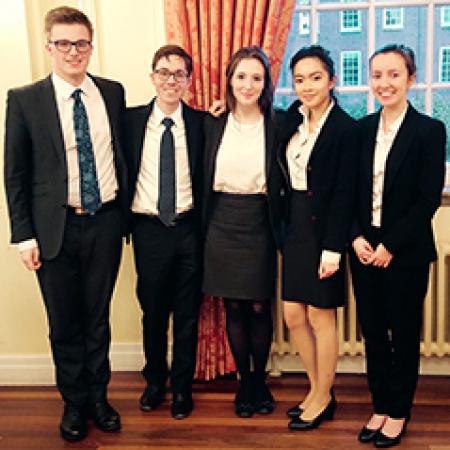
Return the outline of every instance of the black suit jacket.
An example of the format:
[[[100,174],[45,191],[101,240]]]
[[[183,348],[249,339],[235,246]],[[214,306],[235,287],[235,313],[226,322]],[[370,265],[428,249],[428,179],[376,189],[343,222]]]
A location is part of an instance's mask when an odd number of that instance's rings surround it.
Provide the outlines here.
[[[202,191],[202,166],[203,144],[203,123],[205,112],[194,109],[182,102],[182,115],[185,126],[189,166],[191,178],[194,212],[198,228],[200,231]],[[136,185],[141,163],[145,134],[146,125],[154,106],[155,98],[147,105],[127,108],[125,115],[124,128],[126,147],[126,156],[129,173],[130,206],[136,191]]]
[[[265,149],[266,153],[265,162],[265,172],[267,183],[267,195],[270,221],[273,235],[278,247],[280,244],[280,223],[281,215],[280,211],[281,205],[280,199],[283,194],[283,189],[282,178],[279,165],[277,163],[278,128],[275,120],[273,110],[266,113],[264,120],[265,140]],[[205,232],[211,214],[213,195],[213,187],[216,165],[217,153],[222,140],[229,113],[225,113],[218,118],[208,115],[205,120],[205,128],[204,189],[203,230]]]
[[[311,217],[317,238],[323,249],[339,252],[343,252],[348,241],[348,236],[352,218],[352,211],[355,195],[357,149],[355,137],[356,122],[335,103],[321,130],[310,155],[307,168],[307,184],[308,194],[311,198]],[[280,123],[281,135],[281,144],[279,156],[279,160],[285,174],[289,188],[286,196],[285,219],[289,223],[289,199],[292,188],[288,174],[288,170],[286,154],[287,144],[302,122],[303,118],[299,111],[300,102],[296,101],[291,106]]]
[[[4,175],[11,227],[11,242],[16,243],[33,238],[37,239],[42,259],[51,259],[57,256],[61,247],[65,226],[68,190],[68,177],[66,153],[53,84],[50,76],[33,84],[21,88],[13,89],[8,92],[6,121]],[[120,129],[121,117],[124,107],[124,91],[122,85],[113,81],[91,76],[104,100],[109,120],[116,171],[119,187],[119,199],[125,215],[127,200],[126,168],[120,145]]]
[[[382,205],[381,232],[381,242],[394,255],[393,264],[404,265],[422,265],[436,259],[436,250],[432,231],[431,220],[440,203],[445,173],[445,150],[446,136],[444,123],[421,114],[409,105],[405,118],[395,138],[388,156],[386,164]],[[358,131],[361,150],[356,212],[352,232],[352,239],[360,235],[368,238],[370,234],[372,211],[373,161],[380,111],[359,120]]]

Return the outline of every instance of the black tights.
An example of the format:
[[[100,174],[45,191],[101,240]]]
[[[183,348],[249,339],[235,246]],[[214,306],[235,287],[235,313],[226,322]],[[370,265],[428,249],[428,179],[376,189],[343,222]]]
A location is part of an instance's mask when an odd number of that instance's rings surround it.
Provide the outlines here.
[[[226,310],[226,321],[227,333],[231,348],[237,368],[241,378],[241,383],[251,383],[251,360],[253,363],[254,378],[256,382],[263,382],[265,378],[265,372],[272,339],[272,326],[271,301],[256,301],[242,300],[226,298],[224,302]]]

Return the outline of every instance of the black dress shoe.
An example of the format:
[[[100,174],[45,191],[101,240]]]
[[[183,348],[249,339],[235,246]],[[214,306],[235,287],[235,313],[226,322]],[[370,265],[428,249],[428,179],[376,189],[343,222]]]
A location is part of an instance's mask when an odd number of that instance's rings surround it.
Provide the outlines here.
[[[261,385],[255,387],[254,394],[254,399],[253,403],[255,412],[262,414],[269,414],[273,412],[275,408],[275,402],[269,388],[264,381]]]
[[[90,417],[93,421],[96,427],[103,431],[108,432],[114,432],[120,430],[121,426],[120,416],[118,412],[105,400],[90,405],[89,409],[89,413]]]
[[[69,441],[79,441],[87,436],[87,423],[86,418],[81,409],[80,409],[72,405],[65,405],[60,425],[60,430],[61,436],[65,439]]]
[[[238,417],[245,418],[251,418],[255,411],[253,395],[253,391],[250,384],[241,382],[240,386],[234,400],[234,407],[235,413]]]
[[[367,443],[372,442],[380,429],[380,428],[374,430],[370,429],[365,426],[360,430],[358,437],[358,440],[362,443]]]
[[[298,418],[303,412],[303,408],[301,408],[298,404],[290,408],[286,411],[287,416],[292,419]]]
[[[406,430],[408,421],[406,420],[401,431],[397,436],[393,437],[389,437],[383,434],[381,430],[379,430],[373,440],[375,447],[380,448],[387,448],[395,446],[399,444],[400,444],[402,436],[406,433]]]
[[[151,384],[146,387],[139,401],[140,409],[146,412],[151,411],[155,409],[164,401],[165,393],[165,386],[160,386]]]
[[[302,407],[301,408],[299,404],[296,405],[290,408],[286,411],[287,416],[291,418],[298,418],[303,412],[304,411]],[[330,394],[331,398],[335,400],[335,396],[333,386],[330,390]]]
[[[193,409],[193,402],[191,394],[173,393],[173,399],[171,407],[171,413],[173,418],[178,419],[182,419],[188,417],[191,413]]]
[[[324,420],[333,420],[334,412],[336,408],[336,401],[333,397],[326,407],[318,416],[313,419],[308,421],[304,420],[300,417],[294,418],[289,422],[288,427],[290,430],[297,431],[304,431],[314,429],[318,427]]]

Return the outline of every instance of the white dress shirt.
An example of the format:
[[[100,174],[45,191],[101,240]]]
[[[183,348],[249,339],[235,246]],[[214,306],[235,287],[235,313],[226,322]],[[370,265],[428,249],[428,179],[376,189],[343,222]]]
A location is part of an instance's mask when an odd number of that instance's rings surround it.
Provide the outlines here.
[[[182,115],[181,102],[173,114],[167,115],[162,112],[155,100],[152,112],[149,117],[146,127],[140,168],[137,180],[136,190],[132,205],[132,211],[136,213],[158,215],[159,179],[159,162],[161,138],[165,128],[161,121],[167,116],[173,120],[174,124],[171,128],[173,134],[175,147],[176,183],[176,210],[178,214],[189,210],[193,208],[192,186],[187,147],[185,124]]]
[[[87,112],[91,140],[96,164],[96,170],[102,204],[112,200],[116,197],[118,185],[114,163],[110,125],[104,101],[99,90],[91,78],[86,76],[80,86],[75,87],[54,73],[52,73],[51,77],[55,92],[56,102],[62,131],[68,171],[68,192],[67,205],[74,207],[81,207],[78,154],[73,119],[73,110],[74,100],[71,96],[74,90],[78,88],[82,90],[81,98]],[[18,243],[19,252],[38,246],[35,238]]]
[[[231,112],[228,116],[223,136],[218,151],[216,161],[215,174],[213,186],[213,191],[232,193],[249,194],[267,193],[267,188],[265,169],[266,156],[265,147],[264,116],[254,124],[241,124],[234,117]]]
[[[303,116],[303,120],[295,134],[291,138],[287,147],[287,160],[290,178],[293,189],[298,190],[307,190],[307,168],[310,156],[320,132],[330,113],[335,101],[331,101],[330,104],[318,122],[314,130],[310,131],[309,120],[309,110],[303,104],[299,108],[299,113]]]
[[[405,117],[408,107],[406,107],[396,120],[391,124],[386,132],[384,131],[383,120],[383,116],[381,113],[377,132],[373,163],[373,181],[372,204],[372,225],[376,227],[381,227],[382,206],[382,202],[384,186],[385,170],[386,162],[394,140]]]

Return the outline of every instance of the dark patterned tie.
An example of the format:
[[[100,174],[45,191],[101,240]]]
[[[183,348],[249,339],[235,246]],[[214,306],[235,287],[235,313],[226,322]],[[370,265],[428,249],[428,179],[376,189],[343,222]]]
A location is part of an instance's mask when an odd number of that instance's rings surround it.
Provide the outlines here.
[[[160,220],[164,225],[169,226],[174,225],[174,219],[176,215],[175,210],[175,198],[176,194],[175,183],[175,150],[173,133],[170,128],[174,125],[174,121],[170,117],[166,117],[162,120],[162,124],[166,127],[162,135],[160,146],[159,189],[158,207]]]
[[[89,214],[93,215],[101,206],[101,200],[96,170],[95,159],[90,134],[88,118],[85,107],[81,99],[81,89],[76,89],[72,94],[72,98],[74,98],[73,113],[74,128],[76,139],[79,166],[80,188],[81,205]]]

